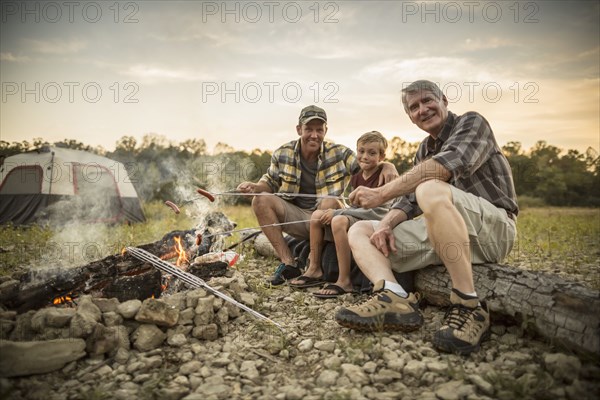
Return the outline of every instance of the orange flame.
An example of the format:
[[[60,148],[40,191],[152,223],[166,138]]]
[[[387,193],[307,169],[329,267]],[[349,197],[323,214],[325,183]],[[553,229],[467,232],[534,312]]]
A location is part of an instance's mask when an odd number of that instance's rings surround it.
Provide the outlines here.
[[[176,262],[176,266],[180,266],[185,263],[185,264],[189,263],[189,260],[185,251],[181,243],[181,241],[180,237],[174,237],[175,242],[176,242],[174,247],[178,255],[178,258]]]
[[[54,304],[52,305],[57,305],[65,303],[71,303],[72,301],[72,297],[68,295],[64,295],[66,296],[59,296],[53,299],[52,303]]]

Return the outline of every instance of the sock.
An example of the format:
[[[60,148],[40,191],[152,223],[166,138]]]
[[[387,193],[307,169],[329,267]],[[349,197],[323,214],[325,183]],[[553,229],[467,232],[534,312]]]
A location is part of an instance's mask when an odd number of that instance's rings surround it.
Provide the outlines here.
[[[475,291],[470,293],[464,293],[456,289],[452,289],[457,295],[463,299],[467,300],[469,299],[478,298],[477,294]],[[478,302],[478,305],[481,306],[481,302]]]
[[[384,289],[387,289],[393,292],[401,297],[406,298],[408,297],[408,293],[405,290],[400,284],[386,280],[384,285]]]

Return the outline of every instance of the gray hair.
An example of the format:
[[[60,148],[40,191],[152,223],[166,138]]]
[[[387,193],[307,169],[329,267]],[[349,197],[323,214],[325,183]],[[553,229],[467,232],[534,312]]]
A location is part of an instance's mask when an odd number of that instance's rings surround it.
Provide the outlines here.
[[[412,83],[405,88],[402,89],[402,101],[404,109],[407,114],[409,113],[407,101],[407,95],[417,93],[421,91],[426,91],[430,92],[439,100],[443,97],[443,93],[436,83],[426,80],[417,80]]]

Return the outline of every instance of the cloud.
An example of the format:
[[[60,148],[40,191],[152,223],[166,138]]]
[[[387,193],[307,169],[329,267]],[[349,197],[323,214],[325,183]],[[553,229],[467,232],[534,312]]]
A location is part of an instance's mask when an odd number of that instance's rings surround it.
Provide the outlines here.
[[[462,50],[467,52],[485,50],[490,50],[508,47],[523,46],[518,43],[512,41],[505,38],[491,37],[489,38],[474,38],[476,39],[469,38],[465,39],[463,43],[461,43],[460,47]]]
[[[149,65],[139,64],[131,66],[127,69],[121,72],[124,75],[130,76],[136,79],[146,83],[175,82],[189,82],[204,81],[214,79],[211,75],[185,69],[170,69]]]
[[[87,42],[78,39],[64,40],[46,40],[26,39],[22,40],[30,47],[31,51],[38,53],[47,54],[64,55],[77,53],[87,47]]]
[[[356,76],[357,80],[367,83],[380,82],[386,85],[392,84],[398,85],[404,82],[411,82],[418,79],[427,79],[440,82],[461,82],[466,81],[473,82],[487,82],[497,80],[498,76],[487,71],[465,59],[461,58],[443,57],[423,57],[402,60],[396,59],[390,59],[370,64],[362,69]]]
[[[14,55],[10,52],[0,52],[0,61],[5,61],[9,62],[22,63],[30,61],[30,58],[26,56],[16,56]]]

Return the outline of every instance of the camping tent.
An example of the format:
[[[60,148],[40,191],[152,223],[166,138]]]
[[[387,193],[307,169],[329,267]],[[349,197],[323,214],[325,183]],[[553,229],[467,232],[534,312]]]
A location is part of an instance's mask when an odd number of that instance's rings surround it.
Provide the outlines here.
[[[46,146],[38,150],[7,157],[0,167],[0,223],[24,224],[46,220],[56,222],[74,221],[97,222],[117,222],[121,221],[142,222],[145,218],[137,194],[124,165],[119,162],[87,152],[62,148]]]

